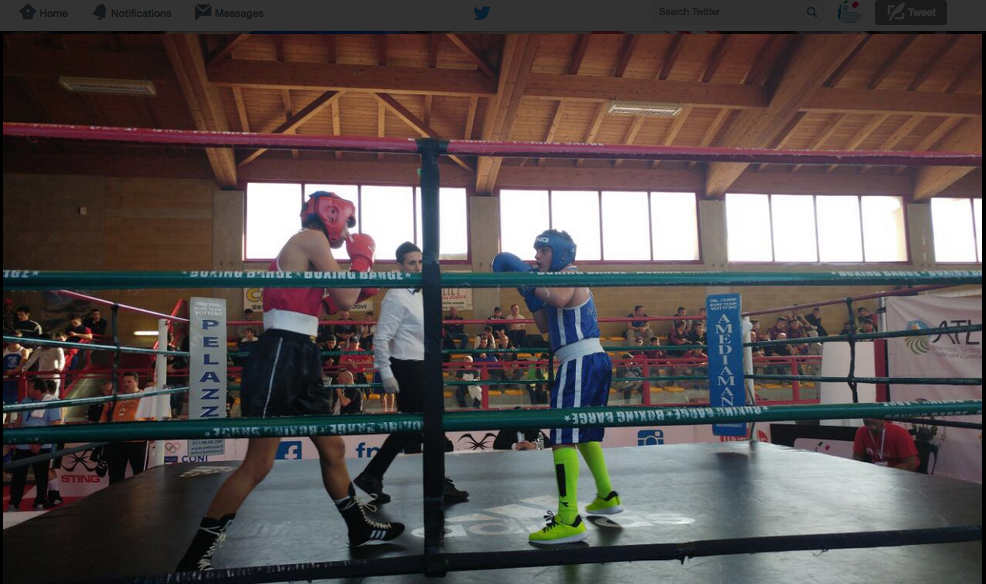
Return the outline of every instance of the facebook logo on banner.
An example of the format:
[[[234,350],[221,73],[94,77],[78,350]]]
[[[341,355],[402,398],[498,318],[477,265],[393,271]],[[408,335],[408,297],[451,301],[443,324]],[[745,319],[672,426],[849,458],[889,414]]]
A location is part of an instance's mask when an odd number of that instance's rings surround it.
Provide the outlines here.
[[[642,430],[638,431],[638,446],[660,445],[664,444],[664,434],[662,430],[656,429],[650,429],[648,430]]]
[[[284,460],[296,460],[302,458],[302,442],[298,441],[283,441],[279,444],[275,459]]]

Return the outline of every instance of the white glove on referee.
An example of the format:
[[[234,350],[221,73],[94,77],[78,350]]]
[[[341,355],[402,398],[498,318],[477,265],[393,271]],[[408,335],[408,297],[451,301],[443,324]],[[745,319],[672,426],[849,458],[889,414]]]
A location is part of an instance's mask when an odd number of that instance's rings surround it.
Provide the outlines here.
[[[383,378],[382,381],[384,391],[388,394],[395,394],[400,392],[399,385],[395,377],[390,377],[388,378]]]

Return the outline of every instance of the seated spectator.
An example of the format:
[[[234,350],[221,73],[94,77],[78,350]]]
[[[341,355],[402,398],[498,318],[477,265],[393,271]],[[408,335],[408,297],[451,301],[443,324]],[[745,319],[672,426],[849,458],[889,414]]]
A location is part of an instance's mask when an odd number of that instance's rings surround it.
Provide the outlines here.
[[[82,344],[92,344],[94,336],[93,331],[84,325],[80,316],[71,314],[69,327],[66,331],[67,341]],[[83,369],[87,360],[87,352],[83,352],[81,348],[65,348],[65,358],[66,360],[64,369],[68,371]],[[66,386],[71,383],[71,378],[66,377]]]
[[[876,327],[872,320],[867,319],[862,321],[862,325],[859,331],[861,333],[872,333],[877,332]]]
[[[776,340],[779,334],[784,333],[787,339],[786,335],[788,331],[788,321],[787,317],[782,316],[777,318],[775,326],[768,329],[767,334],[770,340]]]
[[[485,338],[487,342],[487,347],[490,347],[494,345],[494,338],[492,326],[486,325],[483,329],[481,333],[477,335],[475,339],[473,349],[479,349],[482,341]]]
[[[17,341],[11,341],[6,344],[3,353],[3,404],[15,404],[18,400],[19,366],[30,356],[30,350],[23,346]],[[18,338],[22,337],[22,331],[13,331],[11,335]]]
[[[481,407],[482,387],[478,385],[457,385],[454,393],[459,407],[465,408],[471,406],[477,408]],[[471,365],[475,360],[467,354],[462,361],[468,365],[456,370],[455,378],[460,381],[478,381],[481,377],[481,373]],[[467,404],[467,395],[471,399]]]
[[[344,350],[349,351],[358,352],[340,355],[339,364],[340,367],[353,373],[356,383],[366,383],[366,373],[372,370],[372,355],[360,347],[360,338],[355,335],[349,337],[348,342]]]
[[[357,414],[363,413],[363,392],[354,387],[336,387],[335,390],[336,399],[333,408],[333,413],[337,415],[342,414],[342,415]],[[353,386],[354,382],[354,376],[349,370],[344,370],[339,373],[335,383],[339,385]]]
[[[11,473],[10,496],[8,511],[20,511],[20,506],[25,490],[29,468],[35,477],[35,496],[33,506],[34,510],[43,510],[48,497],[49,460],[45,460],[31,465],[13,469]],[[15,427],[42,427],[61,424],[61,408],[50,408],[18,412]],[[15,446],[12,461],[22,460],[34,456],[52,453],[54,444],[24,444]],[[51,398],[47,392],[48,386],[45,380],[38,378],[31,384],[26,397],[19,403],[26,404],[41,402]]]
[[[497,306],[494,309],[493,315],[487,318],[490,320],[505,320],[505,318],[501,307]],[[490,323],[492,331],[495,334],[500,331],[505,332],[507,328],[507,324]]]
[[[626,326],[625,337],[629,345],[637,338],[648,339],[653,336],[653,332],[646,320],[630,320]],[[626,316],[629,318],[646,318],[647,314],[644,311],[644,305],[636,305],[631,313]]]
[[[662,347],[660,338],[656,336],[652,336],[649,340],[649,346],[644,352],[645,358],[652,360],[665,358],[668,354],[660,347]]]
[[[685,330],[686,334],[690,327],[690,321],[685,318],[681,318],[673,321],[672,324],[672,332],[674,332],[677,327],[678,323],[685,323]],[[682,306],[678,306],[675,317],[687,317],[687,309]]]
[[[325,374],[332,378],[339,372],[337,368],[340,360],[340,355],[325,355],[323,358],[323,367],[325,370]],[[328,351],[332,352],[341,350],[340,349],[337,344],[337,338],[330,333],[322,343],[323,351]]]
[[[16,313],[13,307],[14,304],[12,298],[4,298],[3,325],[3,334],[6,336],[11,334],[14,330],[13,326],[16,319]]]
[[[234,359],[234,363],[238,366],[243,366],[245,363],[255,343],[259,341],[255,329],[251,327],[244,328],[244,336],[237,342],[237,351],[245,354]]]
[[[366,350],[372,352],[372,347],[373,339],[376,329],[376,324],[364,324],[359,326],[360,345]],[[368,311],[363,320],[370,321],[375,320],[373,311]]]
[[[821,361],[813,361],[808,363],[804,367],[805,375],[816,376],[821,374]],[[818,342],[810,342],[808,345],[807,355],[821,357],[823,349],[823,345]],[[807,333],[807,338],[812,339],[819,337],[817,330],[809,330]]]
[[[689,344],[707,346],[707,341],[705,327],[705,321],[696,321],[687,336]],[[687,356],[697,358],[707,358],[707,352],[703,349],[693,349],[688,352]]]
[[[866,307],[859,307],[857,310],[857,332],[863,332],[864,323],[869,322],[872,326],[872,330],[869,332],[876,332],[877,328],[875,319],[875,315],[871,315],[869,311]]]
[[[676,320],[669,336],[669,347],[667,351],[669,357],[682,357],[687,353],[687,349],[676,349],[675,346],[682,345],[687,345],[691,343],[688,339],[687,321],[681,320]]]
[[[39,324],[30,318],[31,314],[29,306],[24,305],[17,308],[16,315],[17,320],[13,324],[13,331],[21,331],[25,339],[37,339],[42,338],[43,333],[42,328]]]
[[[548,436],[537,429],[527,429],[523,430],[501,430],[496,437],[494,442],[493,449],[498,450],[536,450],[540,448],[551,448],[552,444]],[[520,410],[520,407],[515,407],[514,410]]]
[[[354,336],[358,337],[358,330],[356,325],[345,325],[335,325],[333,332],[336,336],[340,344],[344,343],[348,343],[349,339]],[[344,321],[355,321],[351,317],[349,311],[341,311],[337,316],[333,316],[331,320]]]
[[[516,359],[516,353],[512,352],[514,346],[505,331],[498,331],[494,339],[494,348],[499,351],[504,351],[495,354],[500,362],[512,361]]]
[[[887,421],[869,418],[863,418],[863,425],[856,432],[853,448],[853,459],[887,467],[912,471],[916,471],[920,464],[918,453],[915,443],[909,432],[902,427]]]
[[[643,382],[639,379],[643,377],[641,369],[634,361],[634,356],[630,353],[626,353],[622,355],[623,362],[617,366],[615,377],[626,380],[614,382],[615,388],[623,393],[624,400],[629,401],[634,391],[642,394]]]
[[[540,405],[548,403],[548,386],[544,383],[524,383],[531,405]],[[526,369],[523,379],[530,381],[547,381],[547,374],[545,369],[535,363],[531,363]],[[527,360],[531,362],[536,362],[539,357],[531,356]]]
[[[526,324],[520,323],[508,325],[507,334],[511,342],[514,347],[523,347],[527,335]],[[526,317],[520,313],[519,304],[512,304],[510,308],[511,312],[506,317],[507,320],[517,320],[526,319]]]
[[[90,330],[96,339],[106,337],[107,321],[102,318],[100,308],[93,308],[90,312],[89,316],[83,320],[82,324]]]
[[[464,331],[464,325],[460,324],[444,324],[443,329],[452,341],[458,343],[458,348],[464,348],[468,342],[468,336]],[[458,313],[456,307],[451,307],[450,310],[449,315],[444,318],[448,321],[465,320]]]
[[[814,307],[811,313],[804,317],[807,323],[816,330],[818,336],[827,336],[828,334],[822,323],[821,311],[820,307]]]
[[[789,357],[798,355],[796,345],[790,344],[767,346],[765,352],[766,356],[785,357]],[[789,375],[793,373],[790,362],[774,362],[768,369],[769,374]],[[786,332],[779,332],[775,340],[786,340],[788,337]]]
[[[98,423],[103,416],[103,412],[110,402],[104,402],[102,403],[92,404],[87,409],[85,419],[91,423]],[[102,381],[100,395],[104,397],[110,397],[113,393],[113,382],[110,378]]]
[[[250,322],[258,322],[258,316],[256,312],[251,308],[246,308],[243,312],[243,320]],[[245,330],[247,326],[254,328],[255,333],[259,336],[258,327],[252,324],[237,328],[237,335],[241,337],[245,336]]]
[[[795,318],[790,320],[786,334],[788,339],[803,338],[808,336],[806,331],[799,319]],[[803,355],[807,354],[808,348],[808,343],[803,344],[789,345],[794,347],[794,354]]]
[[[64,349],[61,347],[45,345],[34,349],[28,359],[22,362],[17,371],[19,373],[30,370],[36,363],[39,371],[39,378],[56,380],[56,387],[60,388],[61,376],[65,363]],[[53,340],[65,342],[67,338],[65,331],[59,331],[52,336]]]

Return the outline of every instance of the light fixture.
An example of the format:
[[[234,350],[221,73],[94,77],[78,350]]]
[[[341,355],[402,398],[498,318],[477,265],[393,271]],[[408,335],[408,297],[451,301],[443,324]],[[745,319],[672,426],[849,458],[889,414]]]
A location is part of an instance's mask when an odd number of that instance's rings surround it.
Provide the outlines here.
[[[609,115],[624,116],[663,117],[676,117],[682,110],[682,105],[678,103],[650,102],[628,101],[612,101],[607,112]]]
[[[153,82],[149,80],[112,79],[103,78],[75,77],[61,76],[58,83],[69,92],[137,96],[156,96],[156,89]]]
[[[160,333],[156,330],[137,330],[139,331],[134,331],[133,335],[137,337],[157,337]]]

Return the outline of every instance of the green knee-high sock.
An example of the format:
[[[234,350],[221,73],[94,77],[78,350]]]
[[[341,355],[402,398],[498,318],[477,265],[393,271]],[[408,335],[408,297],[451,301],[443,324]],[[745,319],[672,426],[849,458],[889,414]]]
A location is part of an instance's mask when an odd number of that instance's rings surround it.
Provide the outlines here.
[[[598,497],[605,498],[612,491],[612,487],[605,460],[602,447],[599,442],[578,443],[578,448],[586,462],[595,480]]]
[[[578,454],[574,448],[559,448],[552,451],[559,494],[559,506],[557,515],[562,522],[569,524],[573,522],[578,514],[577,487],[578,482],[579,466]]]

